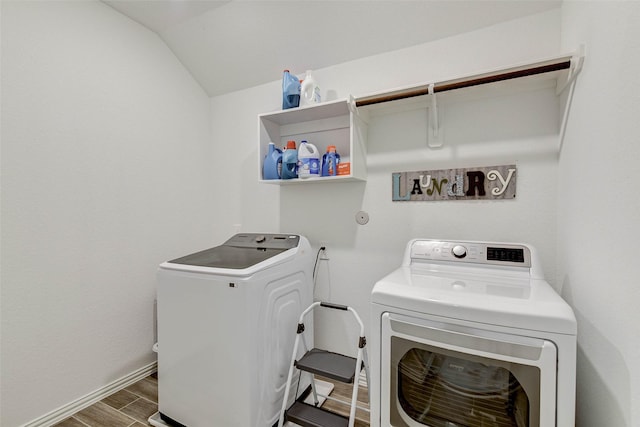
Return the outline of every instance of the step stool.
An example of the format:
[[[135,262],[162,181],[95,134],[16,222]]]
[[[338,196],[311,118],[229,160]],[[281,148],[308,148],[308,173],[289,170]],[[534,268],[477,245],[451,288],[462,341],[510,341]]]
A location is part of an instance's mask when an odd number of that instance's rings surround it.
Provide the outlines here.
[[[364,369],[367,385],[369,384],[369,372],[363,323],[355,310],[348,306],[324,302],[316,302],[311,305],[300,315],[290,368],[286,385],[282,408],[279,420],[278,427],[283,427],[286,420],[304,427],[353,427],[355,422],[355,416],[357,405],[358,381],[361,370]],[[308,349],[304,335],[304,317],[318,307],[348,311],[353,314],[360,328],[357,357],[356,358],[316,348]],[[313,376],[317,374],[347,384],[353,384],[352,398],[350,404],[350,414],[348,418],[334,412],[321,408],[318,403],[318,394],[315,387]],[[312,376],[310,386],[315,406],[303,402],[310,392],[307,388],[301,396],[297,396],[291,407],[287,408],[294,369],[299,369],[301,376],[305,371]],[[296,360],[301,340],[305,354],[300,359]],[[320,396],[342,403],[348,403],[326,396]],[[368,412],[367,408],[359,408]]]

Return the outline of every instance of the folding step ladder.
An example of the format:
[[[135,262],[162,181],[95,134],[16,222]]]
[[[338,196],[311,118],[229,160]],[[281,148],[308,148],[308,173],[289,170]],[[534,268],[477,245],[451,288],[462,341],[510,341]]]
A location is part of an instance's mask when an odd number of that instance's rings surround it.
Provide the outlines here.
[[[360,372],[364,368],[367,385],[369,384],[369,371],[363,323],[357,313],[352,307],[324,302],[316,302],[311,305],[300,315],[290,368],[287,381],[278,427],[283,427],[286,420],[304,427],[353,427],[355,423],[355,417],[357,405],[358,387]],[[304,336],[304,317],[318,307],[348,311],[353,314],[360,328],[357,357],[356,358],[315,348],[309,350]],[[350,414],[348,418],[320,407],[313,377],[316,374],[348,384],[353,384],[352,398],[350,404]],[[307,371],[311,376],[311,389],[313,396],[314,405],[307,404],[303,400],[308,396],[306,392],[296,398],[292,406],[287,409],[292,378],[295,369],[301,370],[300,375]],[[298,361],[296,358],[300,344],[302,340],[304,354]],[[320,396],[345,404],[348,403],[326,396]],[[361,407],[360,409],[369,410]]]

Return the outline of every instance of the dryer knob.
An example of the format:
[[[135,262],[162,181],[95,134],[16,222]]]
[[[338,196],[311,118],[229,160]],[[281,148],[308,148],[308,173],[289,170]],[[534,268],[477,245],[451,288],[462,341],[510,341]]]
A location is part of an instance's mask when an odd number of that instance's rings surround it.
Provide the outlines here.
[[[264,243],[266,241],[266,237],[263,235],[259,235],[255,238],[255,242],[258,243]]]
[[[453,247],[452,251],[453,255],[457,258],[463,258],[467,255],[467,251],[465,247],[460,245],[457,245]]]

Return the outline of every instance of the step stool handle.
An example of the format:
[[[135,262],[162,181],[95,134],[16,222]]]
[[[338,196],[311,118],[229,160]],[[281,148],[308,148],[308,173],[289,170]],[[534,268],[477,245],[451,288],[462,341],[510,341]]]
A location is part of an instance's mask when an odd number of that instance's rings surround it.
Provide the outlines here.
[[[336,309],[341,310],[348,311],[348,306],[344,305],[336,304],[328,302],[322,302],[321,301],[320,306],[328,308]]]

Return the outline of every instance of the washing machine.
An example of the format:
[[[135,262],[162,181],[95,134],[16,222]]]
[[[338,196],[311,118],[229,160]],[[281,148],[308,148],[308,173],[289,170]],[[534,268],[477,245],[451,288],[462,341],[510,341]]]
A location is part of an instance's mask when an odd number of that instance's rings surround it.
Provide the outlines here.
[[[576,322],[572,309],[545,280],[537,253],[531,245],[488,242],[415,239],[407,243],[402,265],[374,285],[371,297],[371,426],[400,427],[573,427],[575,418]]]
[[[270,427],[278,421],[296,332],[297,320],[302,311],[312,303],[312,280],[313,258],[308,240],[301,235],[244,233],[233,236],[222,245],[162,263],[157,274],[158,368],[158,412],[148,420],[155,426],[221,427]],[[312,325],[305,339],[313,342]]]

